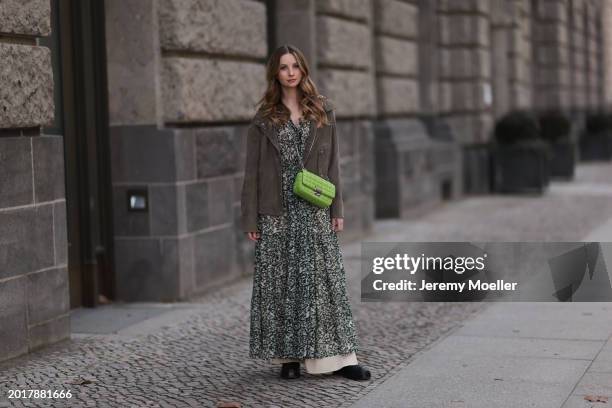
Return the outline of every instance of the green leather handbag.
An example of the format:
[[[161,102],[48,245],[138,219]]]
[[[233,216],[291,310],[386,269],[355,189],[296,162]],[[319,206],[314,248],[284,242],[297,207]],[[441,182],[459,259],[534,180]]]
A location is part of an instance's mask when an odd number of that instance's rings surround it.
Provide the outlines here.
[[[317,206],[323,208],[329,207],[334,199],[336,190],[334,184],[323,178],[303,168],[296,176],[293,187],[293,192],[300,197]]]
[[[302,170],[298,172],[294,181],[293,192],[298,196],[316,206],[321,208],[325,208],[330,206],[335,196],[336,190],[335,185],[329,181],[306,169],[302,157]],[[316,139],[316,134],[309,149],[308,153],[310,153]]]

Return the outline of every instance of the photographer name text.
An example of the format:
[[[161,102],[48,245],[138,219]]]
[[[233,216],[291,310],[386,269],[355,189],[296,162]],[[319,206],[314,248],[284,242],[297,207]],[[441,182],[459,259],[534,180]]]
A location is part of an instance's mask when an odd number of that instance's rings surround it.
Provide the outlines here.
[[[386,282],[382,280],[377,280],[373,281],[373,289],[379,291],[443,291],[462,292],[467,289],[468,290],[495,291],[515,291],[518,284],[517,282],[507,282],[501,279],[494,282],[490,282],[479,280],[463,282],[429,282],[425,280],[417,281],[407,280],[403,280],[396,282]]]

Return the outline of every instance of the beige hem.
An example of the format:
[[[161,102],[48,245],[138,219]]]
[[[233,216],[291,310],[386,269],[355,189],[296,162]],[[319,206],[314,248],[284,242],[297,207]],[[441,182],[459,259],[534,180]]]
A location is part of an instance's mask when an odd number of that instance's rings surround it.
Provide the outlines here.
[[[276,358],[271,358],[271,363],[276,364],[280,364],[290,362],[300,362],[304,364],[307,373],[312,374],[330,373],[348,365],[354,365],[358,364],[357,358],[355,352],[344,355],[339,355],[315,359],[298,359]]]

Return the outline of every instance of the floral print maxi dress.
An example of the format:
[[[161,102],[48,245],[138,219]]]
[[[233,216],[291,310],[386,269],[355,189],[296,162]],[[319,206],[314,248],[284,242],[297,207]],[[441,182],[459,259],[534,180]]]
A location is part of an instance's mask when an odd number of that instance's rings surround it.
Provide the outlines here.
[[[302,199],[292,192],[295,175],[301,170],[301,159],[309,147],[304,146],[311,126],[315,125],[315,121],[301,120],[297,126],[291,119],[277,131],[279,140],[283,198],[283,216],[259,214],[257,224],[262,237],[255,243],[254,271],[250,323],[250,357],[265,359],[319,359],[352,353],[352,359],[356,361],[354,354],[358,347],[352,315],[346,289],[345,272],[336,232],[332,229],[329,208],[319,208]]]

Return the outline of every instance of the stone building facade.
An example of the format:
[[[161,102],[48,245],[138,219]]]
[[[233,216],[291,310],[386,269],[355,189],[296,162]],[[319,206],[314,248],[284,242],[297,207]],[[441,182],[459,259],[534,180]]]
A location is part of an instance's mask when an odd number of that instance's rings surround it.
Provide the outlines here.
[[[281,43],[292,43],[304,51],[320,92],[332,98],[337,108],[346,219],[342,240],[357,239],[371,229],[374,218],[405,217],[462,195],[489,192],[488,142],[496,119],[511,109],[561,107],[575,113],[612,105],[612,4],[603,0],[108,0],[33,0],[28,2],[0,1],[0,328],[0,361],[68,337],[70,307],[94,306],[108,298],[119,301],[176,301],[220,286],[252,272],[253,245],[238,228],[247,127],[265,87],[265,61],[270,52]]]
[[[20,355],[46,344],[66,337],[69,332],[69,304],[67,267],[66,202],[64,184],[63,135],[41,130],[41,126],[51,126],[54,121],[54,83],[50,49],[40,44],[41,39],[51,33],[49,0],[36,0],[25,3],[15,0],[8,0],[0,2],[0,360]]]

